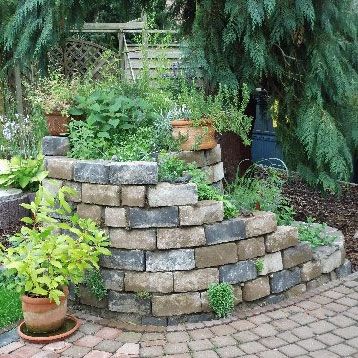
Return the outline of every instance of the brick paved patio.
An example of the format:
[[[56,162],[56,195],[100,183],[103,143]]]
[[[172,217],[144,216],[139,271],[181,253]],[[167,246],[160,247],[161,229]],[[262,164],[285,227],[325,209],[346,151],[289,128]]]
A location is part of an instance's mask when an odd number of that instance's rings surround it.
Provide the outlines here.
[[[20,340],[15,341],[0,348],[0,357],[36,357],[41,358],[71,357],[102,358],[113,357],[122,358],[139,357],[196,358],[223,358],[238,357],[255,358],[305,357],[320,358],[349,357],[358,358],[358,272],[340,281],[335,281],[294,299],[277,304],[235,313],[230,319],[187,324],[173,327],[134,326],[77,313],[84,321],[78,332],[64,342],[59,342],[46,345],[33,345]]]

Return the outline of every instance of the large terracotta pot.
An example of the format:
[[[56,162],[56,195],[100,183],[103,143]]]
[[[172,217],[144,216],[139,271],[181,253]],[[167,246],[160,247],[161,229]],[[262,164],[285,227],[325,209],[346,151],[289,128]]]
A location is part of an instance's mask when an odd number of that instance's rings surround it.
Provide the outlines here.
[[[63,290],[65,295],[60,298],[60,303],[59,305],[47,298],[35,298],[25,295],[21,296],[24,319],[27,329],[35,333],[42,333],[53,332],[59,329],[63,325],[67,311],[67,301],[69,292],[67,286]]]
[[[213,126],[211,121],[207,120],[203,120],[199,125],[194,125],[192,121],[186,120],[173,120],[172,123],[172,134],[174,138],[178,139],[183,138],[183,142],[181,144],[181,148],[183,151],[198,150],[206,150],[214,148],[217,144],[217,141],[215,137],[215,130]]]
[[[71,118],[67,116],[63,116],[61,113],[57,112],[52,112],[54,113],[50,113],[46,114],[48,130],[50,135],[53,136],[66,136],[68,133],[68,124],[70,123],[71,119]]]

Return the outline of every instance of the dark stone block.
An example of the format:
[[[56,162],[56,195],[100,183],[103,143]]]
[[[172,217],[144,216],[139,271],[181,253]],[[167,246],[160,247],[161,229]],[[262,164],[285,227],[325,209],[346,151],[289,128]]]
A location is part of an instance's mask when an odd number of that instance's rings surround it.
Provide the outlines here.
[[[233,220],[228,220],[218,223],[210,225],[205,225],[205,229],[206,239],[208,245],[212,245],[220,243],[240,240],[245,239],[246,235],[246,231],[245,224],[242,220],[238,219],[231,219]]]
[[[244,262],[239,262],[235,264],[227,265],[223,266],[219,268],[220,282],[226,282],[231,284],[235,284],[244,282],[255,279],[257,276],[256,264],[252,261],[242,261]]]
[[[162,227],[173,227],[179,225],[179,216],[177,207],[163,207],[159,208],[149,209],[133,208],[129,208],[128,216],[129,222],[129,226],[133,228],[139,228]]]
[[[110,256],[102,256],[101,261],[101,265],[106,268],[110,268],[120,270],[141,271],[145,271],[144,252],[140,250],[127,250],[111,249],[112,255]]]
[[[74,164],[74,180],[80,182],[99,184],[107,184],[109,180],[109,168],[108,163],[110,162],[104,161],[79,161]]]
[[[272,274],[271,285],[271,292],[274,293],[280,293],[294,286],[298,285],[301,281],[301,273],[299,268],[295,268],[291,270],[285,270],[278,272]]]
[[[44,155],[47,156],[66,156],[68,152],[70,149],[70,144],[69,139],[68,137],[46,136],[43,139],[42,146],[42,150]]]

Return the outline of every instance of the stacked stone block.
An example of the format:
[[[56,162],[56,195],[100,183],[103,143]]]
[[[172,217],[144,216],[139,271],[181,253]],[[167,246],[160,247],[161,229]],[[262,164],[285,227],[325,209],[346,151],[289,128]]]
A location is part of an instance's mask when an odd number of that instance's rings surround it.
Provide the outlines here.
[[[330,278],[346,275],[350,270],[349,262],[345,261],[343,236],[336,232],[337,238],[332,246],[312,250],[307,244],[299,243],[297,227],[277,226],[275,215],[268,212],[256,212],[251,216],[224,220],[223,203],[214,201],[198,201],[197,186],[191,183],[185,184],[159,183],[157,163],[153,162],[136,162],[122,163],[107,161],[83,161],[48,155],[46,161],[50,179],[44,180],[44,186],[54,192],[63,185],[69,185],[77,189],[77,194],[72,200],[80,216],[94,219],[107,231],[110,239],[112,255],[101,258],[102,273],[109,297],[99,304],[88,297],[88,292],[82,291],[82,303],[106,309],[114,315],[130,315],[132,320],[145,323],[172,324],[187,320],[192,321],[210,317],[207,293],[208,286],[212,283],[227,282],[233,285],[236,305],[242,302],[275,302],[306,290]],[[181,157],[190,161],[194,158],[202,165],[221,161],[219,149],[215,147],[213,151],[181,153]],[[263,269],[258,273],[257,260],[263,261]]]

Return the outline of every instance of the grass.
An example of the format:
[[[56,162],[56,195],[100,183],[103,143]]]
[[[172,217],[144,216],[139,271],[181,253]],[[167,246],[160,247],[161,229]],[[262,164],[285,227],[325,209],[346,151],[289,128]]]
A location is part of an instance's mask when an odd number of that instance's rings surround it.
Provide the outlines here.
[[[20,299],[18,293],[7,289],[3,287],[0,287],[0,329],[20,320],[22,317],[22,312]]]

